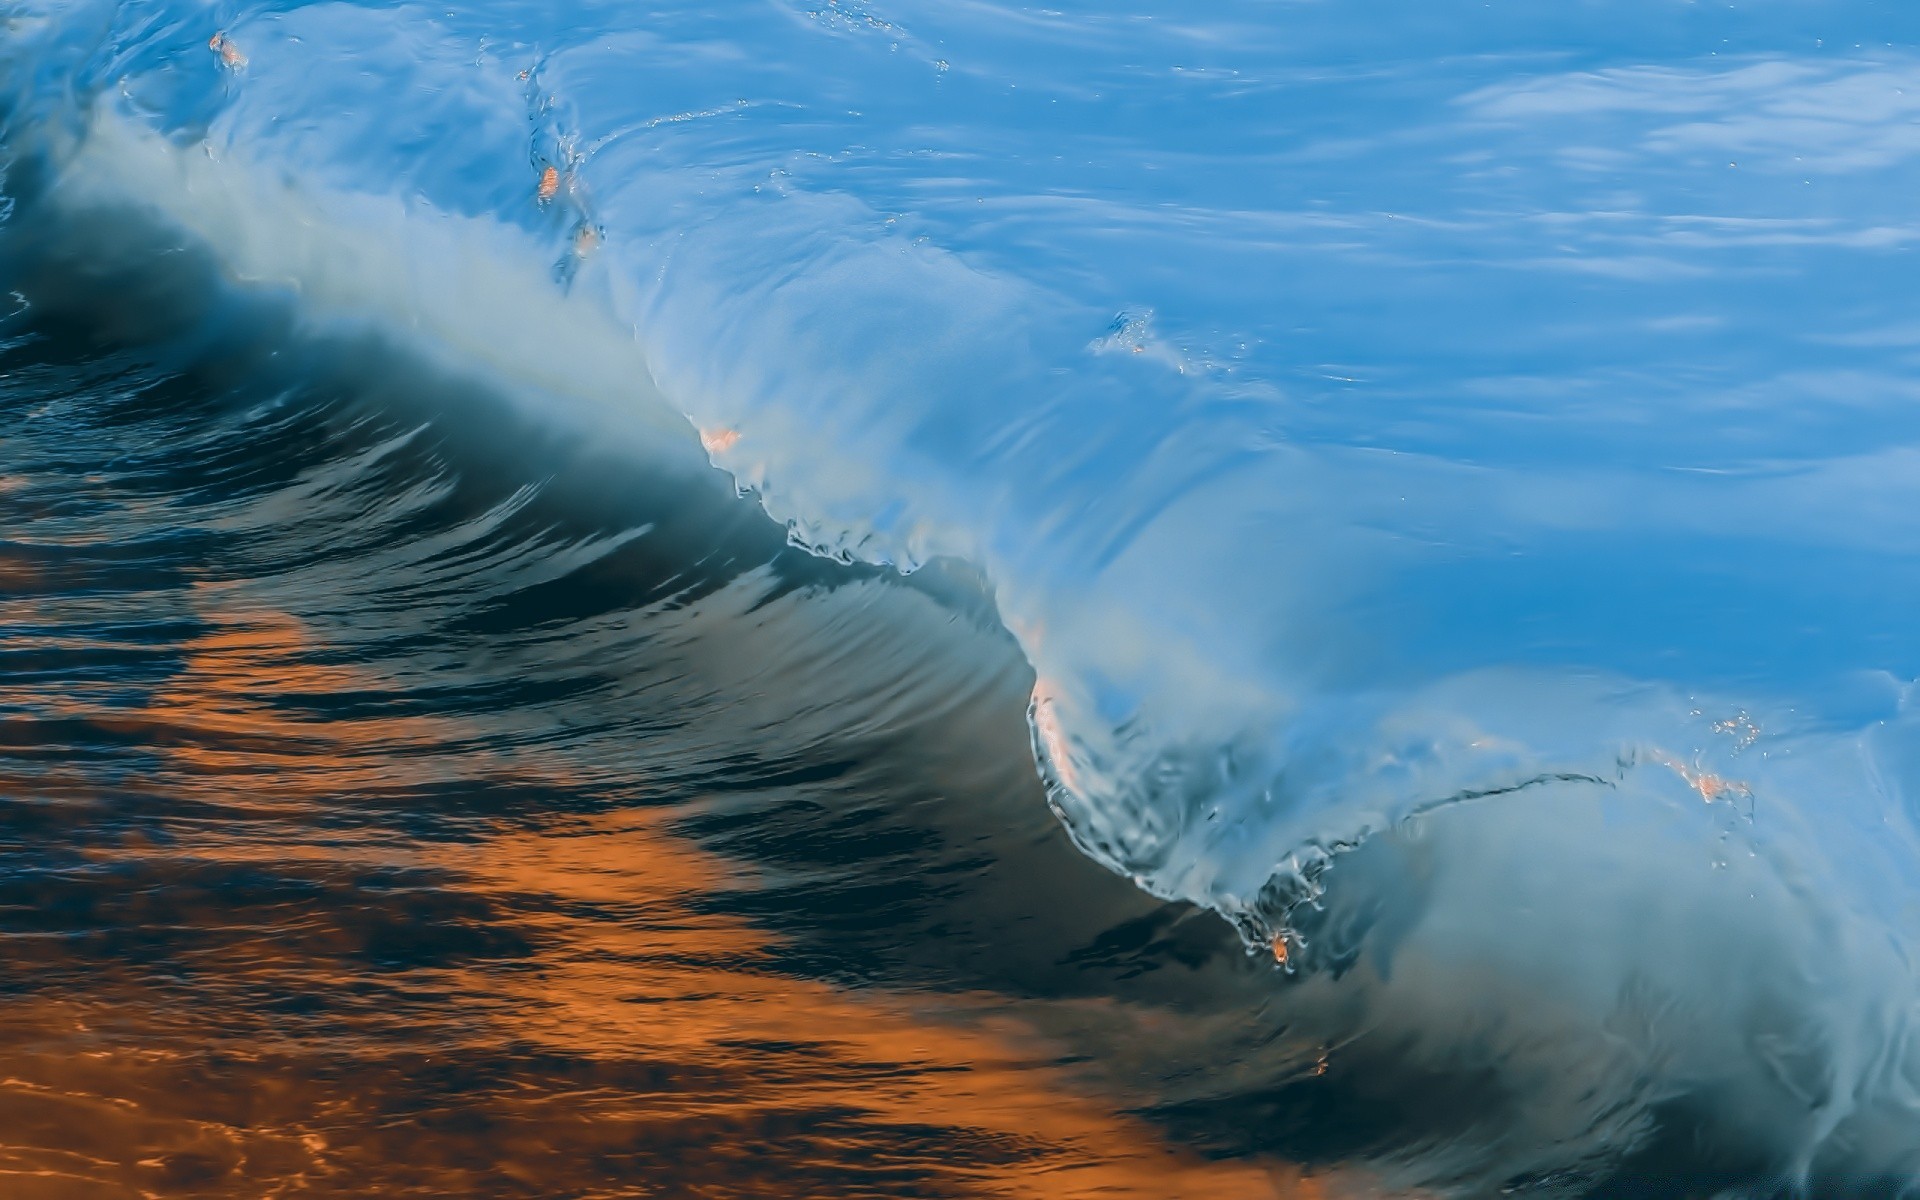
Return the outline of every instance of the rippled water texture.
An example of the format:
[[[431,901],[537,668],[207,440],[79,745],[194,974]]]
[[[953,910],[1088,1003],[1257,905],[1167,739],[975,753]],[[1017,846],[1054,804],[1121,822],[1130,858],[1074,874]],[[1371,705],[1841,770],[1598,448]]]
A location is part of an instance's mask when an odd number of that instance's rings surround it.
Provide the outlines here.
[[[1920,414],[1911,199],[1920,180],[1920,26],[1910,8],[1878,3],[1254,3],[1028,8],[985,2],[309,4],[0,0],[0,1193],[10,1196],[1898,1196],[1920,1191]]]
[[[518,423],[470,387],[456,400],[501,422],[476,438],[421,417],[446,386],[361,346],[297,357],[264,328],[182,363],[59,324],[16,335],[7,346],[4,779],[6,985],[0,1044],[7,1195],[1268,1195],[1269,1168],[1209,1162],[1130,1109],[1149,1093],[1115,1088],[1147,1038],[1202,1041],[1260,1003],[1226,930],[1162,908],[1078,856],[1053,825],[1025,756],[1020,661],[961,588],[949,595],[808,557],[711,477],[623,481],[621,463]],[[1154,974],[1217,975],[1236,999],[1207,1015]],[[165,309],[165,296],[123,294],[87,305],[89,324]]]

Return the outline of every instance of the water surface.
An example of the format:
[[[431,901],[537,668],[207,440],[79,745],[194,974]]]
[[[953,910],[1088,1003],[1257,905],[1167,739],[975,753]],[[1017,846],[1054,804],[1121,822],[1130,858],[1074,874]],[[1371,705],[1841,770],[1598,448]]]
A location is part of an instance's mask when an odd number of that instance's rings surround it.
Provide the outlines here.
[[[1920,591],[1910,213],[1920,78],[1907,11],[1883,4],[1270,4],[1043,9],[997,4],[112,4],[0,8],[3,588],[12,1080],[16,1177],[51,1194],[1233,1194],[1902,1195],[1920,1176],[1920,849],[1911,596]]]

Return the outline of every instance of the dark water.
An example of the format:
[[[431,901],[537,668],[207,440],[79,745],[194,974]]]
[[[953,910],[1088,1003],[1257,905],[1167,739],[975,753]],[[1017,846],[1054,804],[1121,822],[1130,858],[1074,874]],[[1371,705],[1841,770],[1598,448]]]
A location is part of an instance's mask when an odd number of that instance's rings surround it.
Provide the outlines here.
[[[6,1196],[1265,1194],[1289,1169],[1256,1156],[1235,1132],[1155,1119],[1154,1105],[1189,1094],[1176,1077],[1257,1025],[1267,978],[1217,918],[1155,903],[1070,849],[1027,766],[1024,668],[964,577],[900,579],[815,560],[714,479],[635,479],[579,439],[539,433],[473,385],[426,374],[373,344],[298,345],[257,315],[239,326],[179,306],[178,276],[92,278],[73,260],[15,261],[8,279],[38,303],[7,322],[1,376],[3,650],[0,1106]],[[223,330],[183,346],[181,328]]]

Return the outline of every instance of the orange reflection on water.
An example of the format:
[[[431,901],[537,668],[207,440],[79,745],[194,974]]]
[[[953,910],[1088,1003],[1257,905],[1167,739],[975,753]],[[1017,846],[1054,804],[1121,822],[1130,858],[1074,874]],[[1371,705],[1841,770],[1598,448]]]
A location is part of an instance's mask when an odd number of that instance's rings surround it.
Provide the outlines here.
[[[139,719],[176,733],[164,745],[174,769],[203,786],[233,786],[242,798],[350,801],[358,793],[401,785],[480,776],[500,766],[483,746],[465,744],[475,731],[455,720],[420,716],[343,718],[315,711],[333,697],[391,691],[391,684],[359,669],[325,663],[298,620],[279,612],[230,613],[206,608],[198,614],[211,630],[188,643],[182,671],[150,699]],[[201,602],[218,599],[219,588],[196,588]]]
[[[647,816],[625,815],[535,834],[508,836],[478,848],[462,864],[474,886],[593,903],[628,919],[588,921],[554,912],[533,923],[545,952],[514,1023],[513,1035],[561,1050],[619,1057],[641,1048],[677,1062],[709,1062],[718,1073],[744,1075],[742,1090],[675,1106],[682,1115],[694,1107],[713,1116],[746,1110],[771,1126],[824,1109],[843,1110],[883,1129],[936,1127],[954,1132],[956,1144],[994,1146],[1006,1161],[969,1161],[963,1153],[937,1165],[952,1183],[982,1194],[1006,1196],[1275,1196],[1276,1180],[1266,1171],[1243,1165],[1209,1164],[1165,1146],[1150,1127],[1114,1112],[1083,1091],[1080,1082],[1051,1063],[1062,1055],[1010,1016],[998,997],[965,995],[910,999],[842,990],[762,969],[765,936],[738,923],[688,912],[683,902],[726,878],[720,866],[661,834]],[[936,1003],[944,1011],[938,1022],[915,1013]],[[763,1047],[782,1047],[755,1067]]]
[[[383,693],[394,681],[321,661],[323,648],[288,614],[225,611],[219,589],[194,594],[209,632],[185,646],[185,664],[139,713],[94,712],[162,756],[148,787],[204,806],[156,841],[133,835],[91,846],[106,875],[81,916],[127,944],[9,937],[17,990],[0,1007],[0,1186],[7,1197],[565,1196],[751,1196],[1260,1197],[1321,1194],[1317,1181],[1275,1166],[1207,1160],[1169,1145],[1152,1125],[1118,1110],[1001,996],[853,991],[781,971],[773,936],[740,919],[702,910],[702,898],[752,881],[670,831],[671,810],[525,814],[443,840],[412,839],[379,822],[341,823],[364,793],[443,785],[561,788],[597,769],[563,743],[525,751],[482,718],[327,716],[322,698]],[[1112,1004],[1097,1019],[1122,1024],[1135,1018]]]

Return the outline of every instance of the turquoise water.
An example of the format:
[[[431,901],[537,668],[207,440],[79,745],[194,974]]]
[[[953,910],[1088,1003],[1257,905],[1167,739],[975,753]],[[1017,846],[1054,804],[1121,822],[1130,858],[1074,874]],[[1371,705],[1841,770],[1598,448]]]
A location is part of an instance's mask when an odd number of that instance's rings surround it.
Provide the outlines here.
[[[1356,1155],[1398,1187],[1590,1189],[1641,1154],[1674,1195],[1782,1187],[1898,1194],[1920,1173],[1920,831],[1920,631],[1920,458],[1910,200],[1920,179],[1920,29],[1909,9],[1879,4],[1236,4],[1056,8],[837,2],[701,5],[11,4],[3,37],[11,322],[89,320],[181,359],[250,339],[368,376],[406,369],[487,389],[505,410],[422,386],[418,420],[460,431],[546,488],[561,470],[536,439],[584,439],[629,487],[739,490],[793,550],[940,591],[1030,670],[1031,767],[1074,845],[1148,895],[1221,913],[1262,973],[1261,1020],[1320,1046],[1367,1037],[1435,1078],[1476,1078],[1533,1114],[1497,1136],[1427,1137]],[[93,277],[137,276],[156,300],[107,313]],[[830,657],[858,654],[832,622],[783,631]],[[691,532],[674,551],[696,564],[713,551]]]

